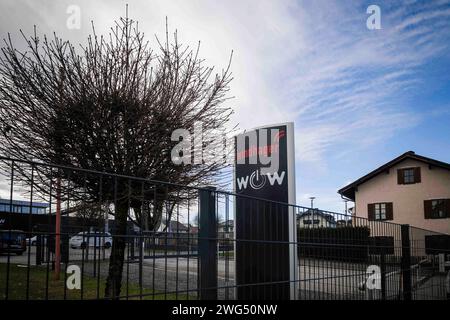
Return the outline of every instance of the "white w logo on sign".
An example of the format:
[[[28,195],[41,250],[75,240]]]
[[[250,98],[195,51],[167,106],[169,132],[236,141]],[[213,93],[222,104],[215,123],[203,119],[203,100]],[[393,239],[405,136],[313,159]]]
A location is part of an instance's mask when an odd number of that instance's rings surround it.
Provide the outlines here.
[[[282,185],[285,175],[285,171],[282,171],[280,175],[278,172],[270,173],[265,175],[261,175],[258,171],[254,171],[250,176],[236,178],[237,184],[239,190],[247,189],[249,183],[252,189],[257,190],[263,188],[266,183],[266,175],[270,185],[274,186],[275,184]]]
[[[280,176],[278,173],[279,172],[276,172],[272,174],[268,173],[267,175],[269,180],[270,185],[274,186],[275,181],[279,184],[277,185],[281,185],[283,182],[285,174],[285,171],[283,171]]]
[[[247,177],[237,178],[237,182],[239,190],[246,189],[248,184],[249,178],[249,176],[245,176]]]

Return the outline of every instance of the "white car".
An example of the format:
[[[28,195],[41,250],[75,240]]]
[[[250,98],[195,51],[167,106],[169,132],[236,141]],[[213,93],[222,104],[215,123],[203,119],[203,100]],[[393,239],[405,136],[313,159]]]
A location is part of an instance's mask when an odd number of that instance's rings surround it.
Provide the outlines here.
[[[95,247],[93,246],[99,247],[103,246],[105,248],[110,248],[112,245],[112,235],[108,232],[79,232],[78,234],[70,238],[69,243],[70,247],[76,249],[80,248],[83,249],[87,247]]]
[[[35,246],[37,243],[37,236],[35,236],[31,238],[27,238],[27,245]],[[46,245],[47,240],[47,236],[42,236],[41,240],[43,245]]]

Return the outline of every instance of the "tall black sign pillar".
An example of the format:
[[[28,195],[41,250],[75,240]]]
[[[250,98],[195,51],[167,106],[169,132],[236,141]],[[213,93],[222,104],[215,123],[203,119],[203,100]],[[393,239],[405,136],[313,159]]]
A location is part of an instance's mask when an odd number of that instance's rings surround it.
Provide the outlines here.
[[[217,300],[217,233],[216,202],[215,187],[209,187],[199,191],[199,201],[200,205],[199,222],[198,249],[199,263],[199,283],[200,289],[199,291],[201,300]]]
[[[295,299],[298,292],[298,266],[296,245],[292,242],[296,241],[296,223],[294,208],[287,204],[295,204],[295,183],[294,128],[293,123],[285,123],[255,129],[235,137],[235,155],[234,188],[236,194],[235,207],[235,247],[236,257],[235,266],[237,288],[236,293],[238,299],[269,299],[282,300]],[[252,198],[266,199],[270,201],[257,200]]]

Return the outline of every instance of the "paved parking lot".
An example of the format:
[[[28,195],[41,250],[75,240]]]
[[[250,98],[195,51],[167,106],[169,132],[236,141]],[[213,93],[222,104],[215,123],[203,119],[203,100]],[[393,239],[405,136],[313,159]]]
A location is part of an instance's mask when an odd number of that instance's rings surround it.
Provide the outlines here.
[[[310,259],[300,259],[298,289],[300,299],[366,299],[371,297],[365,292],[357,288],[365,281],[366,277],[365,271],[367,266],[363,264],[352,264]],[[153,292],[162,292],[173,293],[177,292],[181,295],[188,294],[190,298],[197,298],[198,267],[197,258],[184,256],[176,257],[160,254],[154,257],[144,259],[142,267],[142,287]],[[77,249],[70,249],[69,265],[78,265],[82,268],[85,275],[106,278],[108,271],[110,249],[96,250],[91,249],[83,255],[83,250]],[[219,299],[233,299],[235,282],[234,275],[234,262],[232,258],[227,260],[220,258],[218,264],[218,287],[231,287],[218,290]],[[423,283],[416,291],[415,299],[424,299],[428,297],[438,298],[445,295],[445,288],[442,284],[442,279],[436,276]],[[139,260],[129,260],[124,264],[123,278],[124,288],[126,288],[126,282],[139,284],[140,275]],[[9,256],[10,263],[15,264],[27,265],[29,260],[31,265],[35,265],[36,259],[36,248],[32,247],[30,252],[26,252],[20,256],[13,255]],[[387,289],[389,294],[394,297],[398,294],[400,279],[398,275],[389,280]],[[0,263],[7,263],[8,255],[0,255]],[[97,256],[94,262],[94,252]]]
[[[142,270],[142,284],[144,288],[159,292],[180,292],[180,294],[187,294],[193,298],[197,297],[198,266],[196,257],[173,257],[160,254],[155,257],[144,259]],[[301,298],[309,298],[313,299],[315,295],[322,295],[327,292],[350,296],[363,276],[359,270],[347,270],[348,266],[336,267],[332,269],[326,267],[322,267],[305,260],[299,267],[299,273],[301,281],[297,282]],[[83,268],[85,275],[98,276],[98,269],[101,277],[106,278],[109,264],[108,259],[110,250],[104,250],[106,260],[98,259],[103,256],[103,250],[96,251],[97,257],[94,263],[94,250],[90,249],[88,255],[86,251],[83,258],[83,249],[70,249],[70,264],[75,264]],[[223,288],[218,290],[219,298],[223,299],[227,298],[232,299],[234,295],[234,288],[224,288],[234,286],[235,282],[234,275],[234,259],[219,259],[218,268],[218,286]],[[129,282],[139,283],[139,265],[138,260],[128,260],[124,267],[124,283]],[[27,251],[21,256],[10,255],[10,263],[27,265],[29,260],[32,265],[36,263],[35,247],[31,247],[30,255]],[[3,254],[0,258],[0,263],[7,263],[7,256]],[[335,278],[328,278],[332,274]]]
[[[21,264],[28,264],[28,260],[31,265],[36,265],[36,247],[35,246],[27,247],[27,251],[26,251],[21,255],[17,255],[13,254],[9,255],[10,263]],[[84,258],[87,259],[93,260],[94,256],[98,259],[103,259],[103,257],[108,260],[110,253],[110,249],[98,249],[94,250],[91,247],[90,250],[84,250]],[[69,257],[69,261],[81,260],[83,256],[83,250],[79,249],[69,249],[70,256]],[[0,263],[6,263],[8,260],[8,254],[0,254]],[[48,252],[44,252],[44,259],[46,256]],[[52,253],[50,253],[50,257],[52,257]]]

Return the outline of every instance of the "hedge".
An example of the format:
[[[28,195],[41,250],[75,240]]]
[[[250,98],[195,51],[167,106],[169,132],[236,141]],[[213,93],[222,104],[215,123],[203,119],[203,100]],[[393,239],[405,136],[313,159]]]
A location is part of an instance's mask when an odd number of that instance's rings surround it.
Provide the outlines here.
[[[334,228],[299,228],[297,236],[298,238],[298,253],[300,257],[307,257],[320,258],[334,260],[357,261],[366,261],[368,258],[368,249],[370,229],[364,226],[360,227],[345,226]]]

